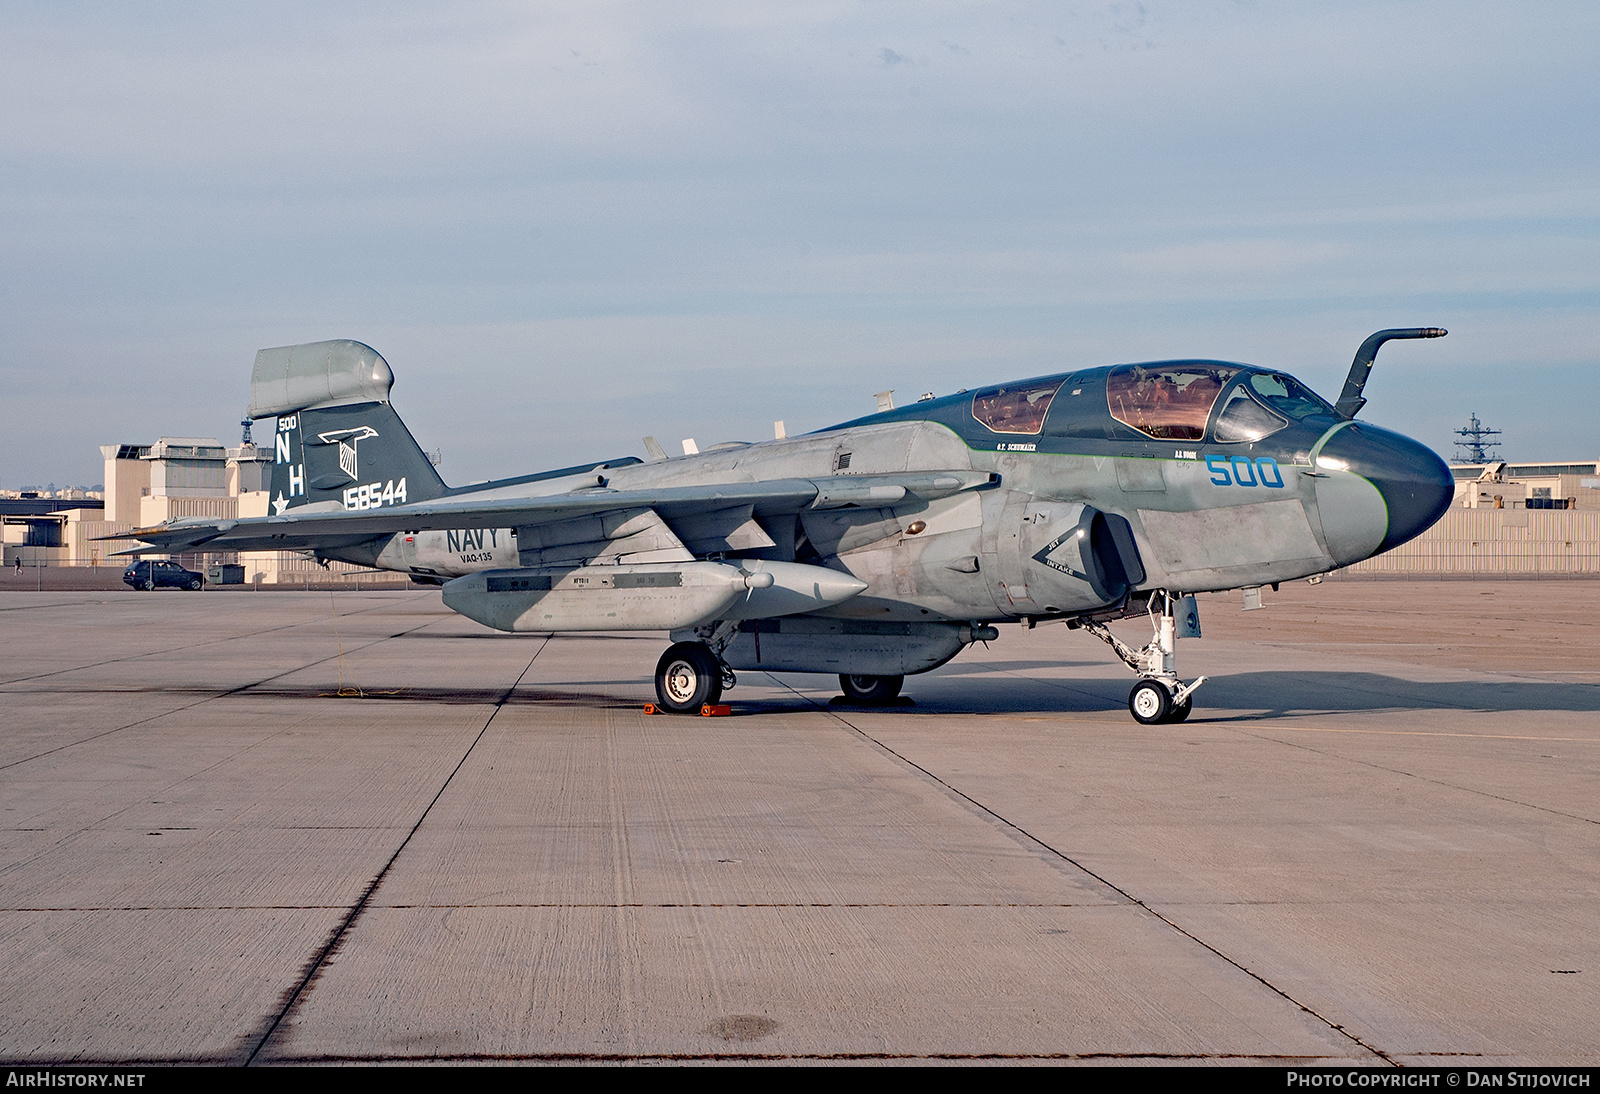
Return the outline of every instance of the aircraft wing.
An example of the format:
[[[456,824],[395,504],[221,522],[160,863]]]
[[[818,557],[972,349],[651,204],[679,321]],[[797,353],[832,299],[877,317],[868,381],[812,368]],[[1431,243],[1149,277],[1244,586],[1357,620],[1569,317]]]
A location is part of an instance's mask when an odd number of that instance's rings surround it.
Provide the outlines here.
[[[136,539],[147,545],[117,554],[168,553],[197,549],[236,551],[300,550],[348,546],[395,533],[446,529],[539,527],[612,512],[652,510],[668,520],[749,505],[757,516],[795,513],[802,510],[893,506],[909,498],[929,500],[989,485],[997,479],[989,472],[952,471],[721,483],[631,491],[609,489],[598,476],[596,485],[556,495],[522,498],[455,496],[417,503],[358,510],[298,508],[273,516],[234,520],[184,519],[103,538]]]

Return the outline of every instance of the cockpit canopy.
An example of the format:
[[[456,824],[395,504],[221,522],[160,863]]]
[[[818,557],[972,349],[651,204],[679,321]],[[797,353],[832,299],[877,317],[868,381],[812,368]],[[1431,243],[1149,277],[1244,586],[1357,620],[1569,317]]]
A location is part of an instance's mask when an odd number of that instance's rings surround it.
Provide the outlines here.
[[[979,391],[974,397],[971,412],[974,418],[994,433],[1036,434],[1040,432],[1052,401],[1064,382],[1062,377],[1022,382]]]
[[[1112,369],[1107,379],[1107,397],[1110,413],[1117,420],[1155,439],[1199,441],[1203,439],[1211,411],[1224,387],[1239,370],[1228,366],[1193,363],[1172,363],[1156,365],[1123,365]]]
[[[1218,443],[1257,441],[1294,422],[1314,416],[1338,417],[1334,409],[1302,384],[1287,375],[1210,362],[1173,362],[1143,365],[1124,365],[1113,368],[1107,376],[1107,409],[1114,419],[1157,440],[1203,441],[1214,407],[1223,403],[1214,423],[1213,438]]]

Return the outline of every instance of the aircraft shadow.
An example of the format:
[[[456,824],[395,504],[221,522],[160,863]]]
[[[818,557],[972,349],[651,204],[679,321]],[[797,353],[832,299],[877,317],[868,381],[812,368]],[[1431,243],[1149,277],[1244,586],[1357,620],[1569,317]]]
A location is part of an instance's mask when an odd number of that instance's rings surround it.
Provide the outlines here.
[[[547,636],[542,632],[522,632],[512,633],[486,630],[479,632],[448,634],[409,632],[393,636],[388,640],[463,641],[483,641],[542,642]],[[652,633],[631,634],[606,632],[594,633],[569,633],[548,634],[551,642],[579,641],[590,642],[646,642],[659,646],[664,642],[660,635]]]
[[[1194,721],[1213,719],[1222,712],[1248,712],[1251,718],[1297,715],[1439,709],[1507,713],[1531,711],[1600,712],[1600,684],[1508,680],[1502,681],[1417,682],[1370,672],[1265,672],[1212,676],[1195,696]],[[936,685],[937,676],[924,683],[908,678],[904,692],[917,700],[917,711],[940,714],[957,710],[1008,713],[1045,709],[1076,710],[1114,709],[1123,706],[1133,676],[1059,681],[1056,687],[1045,681],[1022,682],[1013,677],[986,678],[975,673],[961,677],[959,690]],[[1097,693],[1108,695],[1105,706],[1087,700]],[[1041,703],[1053,690],[1061,696],[1057,702]]]
[[[1104,666],[1104,660],[1085,661],[1038,660],[1012,660],[1014,661],[952,662],[938,669],[938,676],[953,676],[980,675],[994,671],[1014,672],[1058,668],[1082,668]]]
[[[1504,681],[1417,682],[1370,672],[1254,672],[1211,677],[1196,695],[1192,721],[1249,720],[1408,710],[1451,710],[1507,713],[1542,711],[1600,712],[1600,684],[1508,680]],[[1123,711],[1132,674],[1080,679],[1027,679],[1007,673],[947,672],[907,679],[904,692],[913,702],[880,709],[886,713],[932,716]],[[504,688],[418,686],[368,687],[269,683],[228,691],[194,685],[74,688],[70,691],[299,700],[351,699],[457,705],[547,706],[639,710],[648,680],[630,681],[634,695],[617,694],[614,681],[592,681],[587,687],[519,686],[508,695]],[[830,690],[824,679],[782,674],[789,683],[807,693],[755,695],[751,687],[737,688],[723,697],[741,715],[814,710]],[[772,677],[750,671],[744,683],[771,690]],[[874,708],[850,706],[838,710],[874,712]]]
[[[1306,710],[1336,712],[1378,711],[1388,709],[1452,709],[1510,713],[1522,711],[1600,711],[1600,686],[1581,683],[1515,680],[1487,681],[1420,682],[1364,672],[1255,672],[1216,678],[1216,694],[1205,696],[1208,702],[1280,713]]]

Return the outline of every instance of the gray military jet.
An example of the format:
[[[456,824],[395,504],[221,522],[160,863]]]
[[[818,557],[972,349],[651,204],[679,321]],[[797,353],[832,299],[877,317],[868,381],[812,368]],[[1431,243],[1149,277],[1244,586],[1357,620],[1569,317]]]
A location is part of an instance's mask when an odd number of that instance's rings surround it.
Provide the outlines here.
[[[973,642],[997,638],[996,623],[1062,621],[1106,641],[1137,676],[1128,707],[1141,724],[1183,721],[1202,678],[1184,684],[1175,667],[1176,638],[1197,632],[1192,593],[1258,587],[1322,574],[1386,551],[1424,532],[1448,508],[1454,488],[1447,464],[1422,444],[1355,419],[1377,347],[1389,339],[1441,337],[1440,328],[1378,331],[1363,344],[1335,405],[1283,372],[1214,360],[1181,360],[1091,368],[920,400],[800,437],[721,445],[671,459],[649,438],[650,461],[631,456],[460,488],[447,488],[389,403],[393,371],[371,347],[345,340],[262,350],[255,361],[250,419],[277,418],[270,516],[236,520],[183,519],[134,532],[143,552],[292,550],[405,573],[441,587],[446,605],[501,631],[666,630],[673,640],[655,668],[656,693],[663,710],[692,713],[718,701],[737,669],[837,673],[850,700],[892,702],[907,676],[940,667]],[[1111,635],[1106,622],[1143,613],[1153,621],[1152,641],[1136,650]]]

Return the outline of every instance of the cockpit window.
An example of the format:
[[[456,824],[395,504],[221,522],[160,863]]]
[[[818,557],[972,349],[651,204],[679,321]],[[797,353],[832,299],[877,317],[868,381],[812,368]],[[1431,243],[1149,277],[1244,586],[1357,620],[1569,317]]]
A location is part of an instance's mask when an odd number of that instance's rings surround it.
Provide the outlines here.
[[[981,390],[974,395],[971,413],[974,418],[993,432],[1016,434],[1040,434],[1050,403],[1064,382],[1061,378],[1047,380],[1034,381]]]
[[[1203,438],[1210,413],[1223,388],[1239,370],[1231,367],[1202,364],[1180,364],[1165,366],[1124,365],[1113,369],[1108,377],[1107,392],[1109,412],[1119,421],[1153,438],[1167,440],[1199,440]]]
[[[1247,383],[1251,391],[1276,412],[1296,421],[1315,416],[1338,416],[1333,408],[1313,392],[1290,376],[1274,373],[1254,373],[1249,376]]]
[[[1283,428],[1288,424],[1287,420],[1268,410],[1248,394],[1246,389],[1252,386],[1248,382],[1235,387],[1226,401],[1216,423],[1214,434],[1216,441],[1224,443],[1252,441],[1259,440]]]

